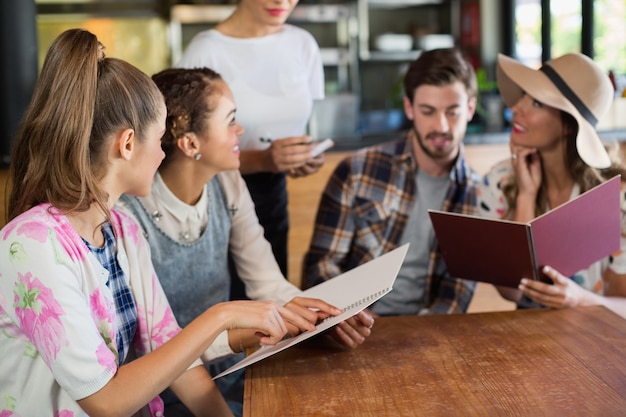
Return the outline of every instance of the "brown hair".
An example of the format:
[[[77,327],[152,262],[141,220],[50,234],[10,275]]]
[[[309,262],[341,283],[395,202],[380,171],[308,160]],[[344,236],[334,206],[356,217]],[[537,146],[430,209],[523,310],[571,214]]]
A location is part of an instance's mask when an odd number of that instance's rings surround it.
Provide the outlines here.
[[[417,88],[423,85],[444,86],[460,81],[465,87],[469,98],[477,97],[477,82],[474,70],[470,62],[466,60],[458,49],[454,48],[444,48],[442,49],[436,49],[424,52],[414,61],[410,65],[404,78],[404,93],[411,103],[413,103],[414,95]]]
[[[626,168],[617,158],[613,158],[610,168],[599,170],[588,165],[583,161],[578,153],[576,145],[576,141],[578,130],[578,125],[575,118],[567,112],[560,111],[562,125],[563,127],[562,137],[565,142],[564,153],[565,162],[570,175],[579,186],[581,194],[617,174],[621,174],[622,179],[626,178]],[[513,175],[501,186],[508,205],[508,211],[504,218],[511,218],[516,205],[518,190],[514,175]],[[542,181],[535,202],[535,217],[547,212],[548,204],[547,192],[545,188],[545,181]]]
[[[124,129],[132,128],[140,140],[149,124],[156,122],[162,102],[160,93],[149,77],[127,62],[112,58],[105,58],[102,45],[92,33],[81,29],[70,29],[57,37],[48,51],[32,98],[15,141],[10,168],[12,187],[8,204],[8,216],[9,220],[38,204],[46,202],[65,213],[87,210],[94,202],[108,215],[107,197],[98,182],[106,174],[108,145],[112,136]]]
[[[164,97],[167,109],[166,130],[162,140],[162,147],[166,155],[165,159],[162,164],[165,165],[177,148],[176,143],[177,139],[189,132],[198,133],[204,130],[210,115],[215,108],[212,101],[206,98],[211,97],[218,91],[217,83],[223,81],[220,75],[211,69],[204,67],[191,69],[173,68],[164,70],[152,76],[152,78]]]

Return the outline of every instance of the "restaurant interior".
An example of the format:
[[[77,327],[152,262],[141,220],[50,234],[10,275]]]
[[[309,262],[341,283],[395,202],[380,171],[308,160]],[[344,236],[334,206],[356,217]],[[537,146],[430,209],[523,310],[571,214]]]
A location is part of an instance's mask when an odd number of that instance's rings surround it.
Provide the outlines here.
[[[325,74],[325,99],[315,105],[308,129],[313,138],[333,137],[335,143],[320,174],[314,179],[305,178],[289,183],[292,224],[290,243],[290,275],[298,285],[302,257],[310,239],[314,211],[323,185],[338,161],[355,149],[392,139],[407,126],[401,106],[401,81],[408,64],[424,49],[454,45],[460,47],[476,68],[479,81],[479,105],[476,117],[470,123],[465,141],[470,162],[481,174],[507,154],[509,114],[498,95],[495,83],[495,61],[498,53],[514,56],[529,66],[536,66],[552,57],[571,51],[578,51],[593,57],[616,80],[614,104],[607,117],[599,122],[598,129],[606,143],[621,143],[626,137],[626,76],[626,6],[622,0],[400,0],[301,0],[288,21],[311,31],[320,45]],[[3,101],[3,125],[8,127],[0,141],[0,175],[5,177],[10,158],[11,137],[17,126],[48,46],[59,33],[71,27],[83,27],[95,33],[107,47],[107,54],[126,59],[150,75],[175,63],[193,35],[212,26],[231,13],[236,0],[4,0],[1,7],[4,26],[12,36],[3,38],[2,47],[7,58],[2,65]],[[511,306],[488,290],[484,303],[480,292],[473,307],[478,311]]]
[[[315,176],[288,180],[290,225],[289,244],[289,278],[295,285],[301,285],[302,260],[311,238],[315,212],[326,181],[339,161],[358,149],[392,139],[408,126],[402,108],[402,76],[408,65],[424,50],[449,46],[460,47],[476,68],[479,81],[479,110],[469,126],[465,144],[468,161],[481,174],[509,155],[510,110],[501,101],[495,82],[495,62],[499,52],[511,56],[532,67],[567,52],[581,52],[594,58],[615,84],[614,102],[608,114],[597,126],[601,138],[622,153],[622,143],[626,143],[626,1],[615,0],[301,0],[288,21],[311,32],[321,47],[325,76],[325,99],[315,104],[308,129],[313,138],[333,137],[336,146],[326,153],[324,166]],[[589,315],[580,314],[530,317],[515,329],[537,351],[547,351],[552,362],[546,360],[507,370],[528,376],[531,368],[534,388],[515,406],[523,394],[500,391],[499,382],[513,376],[499,373],[496,378],[479,362],[497,358],[505,363],[497,347],[479,345],[487,332],[495,335],[492,341],[515,351],[511,341],[501,336],[502,319],[515,310],[515,304],[502,298],[493,285],[480,282],[468,311],[477,314],[473,325],[485,332],[472,337],[463,323],[455,327],[445,322],[420,322],[424,332],[443,346],[447,340],[452,344],[442,350],[460,360],[450,362],[452,369],[435,357],[426,357],[427,375],[440,390],[424,394],[438,400],[439,408],[425,408],[425,414],[393,413],[416,404],[398,394],[390,394],[388,401],[367,399],[354,409],[313,397],[299,398],[295,391],[308,389],[306,383],[298,379],[298,368],[283,369],[274,358],[266,368],[252,368],[256,378],[276,378],[271,391],[264,391],[247,380],[244,415],[623,415],[626,393],[626,363],[619,349],[626,348],[626,323],[602,311]],[[107,47],[107,55],[124,58],[150,75],[176,63],[188,42],[198,32],[211,27],[231,13],[237,0],[1,0],[0,15],[4,29],[1,43],[2,123],[5,128],[0,141],[0,200],[6,201],[6,185],[12,138],[28,100],[47,48],[58,34],[71,27],[82,27],[94,32]],[[346,363],[324,359],[330,348],[307,345],[284,356],[295,362],[311,357],[317,362],[305,369],[328,369],[317,381],[345,393],[367,388],[371,394],[383,383],[394,385],[408,376],[392,371],[409,361],[409,357],[379,359],[358,358],[349,363],[357,367],[362,359],[371,373],[350,373],[342,388],[329,379],[330,371],[349,374]],[[537,396],[563,382],[563,377],[589,387],[588,403],[572,394],[555,394],[555,401],[570,400],[570,405],[559,408],[557,414]],[[558,334],[566,326],[574,326],[589,349],[583,352],[570,336]],[[274,400],[285,410],[310,407],[300,414],[271,414]],[[595,349],[604,350],[617,367],[597,365],[603,360]],[[374,344],[372,356],[389,355],[381,340]],[[407,324],[407,338],[418,339],[420,326]],[[446,376],[470,381],[469,385],[454,385]],[[455,338],[441,335],[442,327],[458,333]],[[600,338],[581,323],[604,330]],[[498,396],[505,403],[480,409],[479,404],[495,403]],[[5,225],[5,203],[0,206],[0,226]],[[531,326],[542,326],[540,335],[530,332]],[[478,392],[484,388],[491,389],[489,399]],[[443,407],[446,389],[451,397],[448,406]],[[390,328],[400,325],[383,321],[381,327]],[[532,361],[530,354],[522,353],[518,359]],[[255,413],[255,406],[264,405],[265,413]],[[290,386],[285,382],[288,377],[297,382]],[[533,414],[532,404],[542,405]],[[549,367],[550,376],[539,373]],[[480,356],[460,354],[464,350]],[[380,380],[369,379],[378,372]]]

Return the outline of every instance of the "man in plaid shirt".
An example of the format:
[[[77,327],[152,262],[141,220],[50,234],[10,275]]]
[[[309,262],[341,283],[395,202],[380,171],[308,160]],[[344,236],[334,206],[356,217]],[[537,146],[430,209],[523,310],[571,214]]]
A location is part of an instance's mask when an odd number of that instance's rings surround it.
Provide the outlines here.
[[[357,151],[339,164],[327,184],[319,205],[312,242],[304,261],[304,287],[314,286],[409,242],[410,248],[396,280],[393,290],[365,311],[334,328],[334,336],[347,344],[369,335],[373,319],[379,315],[441,314],[465,312],[473,294],[476,282],[457,279],[449,276],[436,242],[428,210],[433,209],[473,214],[476,199],[475,188],[480,176],[469,167],[464,158],[462,140],[476,107],[477,83],[472,66],[455,48],[426,51],[410,65],[404,80],[404,111],[413,126],[397,140]]]

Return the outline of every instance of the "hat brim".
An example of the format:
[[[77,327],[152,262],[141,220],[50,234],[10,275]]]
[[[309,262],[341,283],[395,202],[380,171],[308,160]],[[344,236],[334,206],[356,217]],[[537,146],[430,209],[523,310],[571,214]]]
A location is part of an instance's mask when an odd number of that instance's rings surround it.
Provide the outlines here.
[[[530,68],[507,56],[499,54],[496,75],[498,87],[504,103],[511,108],[526,93],[542,103],[566,112],[574,117],[578,124],[578,134],[576,140],[576,147],[579,154],[585,163],[596,168],[608,168],[611,162],[604,146],[594,127],[584,118],[570,101],[566,99],[558,89],[542,71]]]
[[[576,141],[576,147],[579,154],[583,161],[590,166],[598,169],[602,169],[610,167],[611,161],[606,149],[595,128],[585,119],[577,113],[574,116],[578,123],[579,129]]]

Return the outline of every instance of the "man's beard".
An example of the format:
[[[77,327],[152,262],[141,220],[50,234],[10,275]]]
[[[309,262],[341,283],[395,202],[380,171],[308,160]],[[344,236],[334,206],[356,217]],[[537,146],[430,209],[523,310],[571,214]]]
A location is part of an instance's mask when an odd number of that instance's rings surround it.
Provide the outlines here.
[[[439,159],[445,159],[450,156],[451,153],[454,152],[455,148],[450,149],[439,152],[434,152],[426,147],[424,140],[415,127],[412,128],[418,145],[424,154],[425,154],[432,159],[436,160]],[[453,142],[453,138],[452,135],[443,133],[431,132],[426,136],[442,136],[451,142]]]

